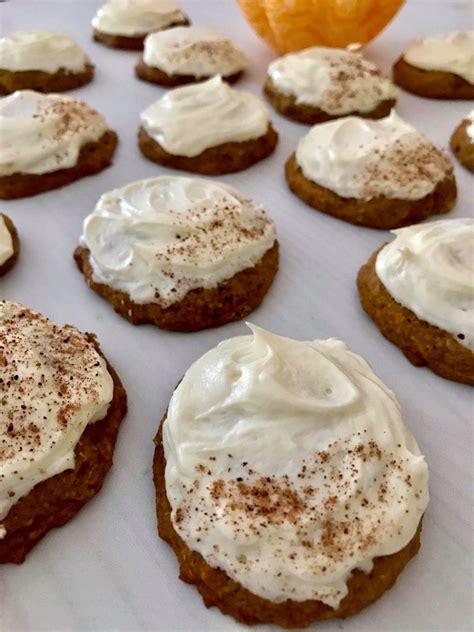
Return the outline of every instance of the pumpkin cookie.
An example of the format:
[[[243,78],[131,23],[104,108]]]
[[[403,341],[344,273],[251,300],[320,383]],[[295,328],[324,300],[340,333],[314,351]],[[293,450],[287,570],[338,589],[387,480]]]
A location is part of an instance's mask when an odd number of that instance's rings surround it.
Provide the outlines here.
[[[175,0],[109,0],[98,10],[92,21],[93,31],[93,40],[112,48],[132,50],[142,50],[145,38],[148,34],[176,26],[189,24],[188,18],[183,14]]]
[[[11,219],[0,212],[0,277],[6,274],[14,265],[19,255],[20,244],[17,231]]]
[[[456,186],[451,163],[446,156],[410,125],[392,111],[389,117],[374,122],[356,117],[348,117],[314,126],[300,142],[295,153],[290,157],[286,165],[286,177],[290,189],[305,202],[315,209],[351,223],[379,229],[395,228],[416,222],[434,214],[450,212],[456,200]]]
[[[412,226],[394,232],[396,239],[375,252],[359,272],[357,284],[363,308],[374,321],[384,336],[400,348],[410,362],[416,366],[428,366],[432,371],[445,378],[458,382],[474,385],[474,313],[472,297],[474,293],[474,219],[453,219]]]
[[[60,326],[25,307],[6,301],[0,301],[0,337],[4,362],[0,362],[0,392],[2,404],[0,411],[0,436],[3,449],[0,453],[0,563],[22,563],[28,553],[50,529],[61,526],[71,519],[99,490],[112,463],[114,447],[120,423],[127,410],[126,394],[117,375],[102,355],[94,335],[81,333],[71,326]]]
[[[31,89],[40,92],[61,92],[79,87],[90,82],[93,78],[94,68],[85,52],[70,38],[61,34],[38,30],[19,31],[0,39],[0,94],[7,94],[24,89]]]
[[[306,626],[317,620],[351,616],[379,598],[394,582],[420,546],[421,521],[428,502],[428,470],[415,439],[403,421],[400,406],[393,393],[375,375],[365,360],[336,339],[302,342],[284,338],[251,325],[253,336],[239,336],[220,343],[191,366],[175,391],[155,441],[154,475],[159,535],[172,546],[180,564],[180,579],[196,585],[207,607],[215,606],[245,624],[271,623],[289,628]]]
[[[442,99],[474,99],[474,31],[467,32],[455,32],[445,35],[428,38],[411,44],[396,63],[393,69],[393,77],[395,82],[404,89],[423,97]]]
[[[139,132],[139,146],[143,154],[152,161],[173,168],[208,175],[219,175],[243,170],[271,154],[276,147],[278,136],[272,127],[265,107],[260,100],[248,93],[233,89],[218,76],[204,82],[171,90],[141,114],[141,126]]]
[[[248,63],[246,55],[228,38],[209,28],[194,26],[178,27],[151,34],[145,39],[144,52],[136,67],[136,74],[141,79],[164,86],[171,87],[198,82],[219,75],[229,83],[235,82],[242,74]]]
[[[276,110],[288,118],[305,124],[314,124],[349,115],[358,115],[362,117],[375,119],[387,116],[396,102],[398,90],[388,78],[384,77],[378,68],[359,53],[341,49],[315,47],[281,57],[270,64],[264,90]]]
[[[102,196],[95,210],[85,221],[80,247],[75,250],[75,260],[90,287],[112,304],[115,311],[134,324],[150,322],[165,330],[192,331],[218,326],[242,318],[259,306],[271,285],[278,268],[278,247],[273,223],[263,209],[228,186],[207,181],[181,177],[162,176],[157,178],[135,182]]]
[[[474,109],[458,126],[453,133],[450,140],[450,145],[453,152],[461,164],[465,166],[469,171],[474,172]]]
[[[0,199],[9,199],[26,197],[63,186],[85,176],[97,173],[110,166],[117,142],[117,135],[109,129],[103,117],[84,102],[67,97],[53,94],[44,95],[33,91],[26,90],[16,92],[0,100],[0,131],[3,141],[0,147]]]

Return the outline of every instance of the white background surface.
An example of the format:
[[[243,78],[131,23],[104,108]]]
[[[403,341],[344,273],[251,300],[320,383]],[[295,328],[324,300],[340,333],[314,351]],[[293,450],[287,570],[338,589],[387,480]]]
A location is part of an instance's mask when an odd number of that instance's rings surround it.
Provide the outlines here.
[[[101,493],[68,525],[48,535],[21,566],[0,566],[0,631],[55,630],[85,630],[238,631],[244,628],[215,609],[206,610],[195,588],[180,582],[174,553],[157,537],[151,471],[153,436],[176,383],[193,360],[224,338],[246,332],[243,322],[195,334],[171,334],[149,326],[134,327],[113,312],[109,305],[87,288],[72,259],[83,221],[103,191],[167,171],[142,158],[135,144],[139,112],[163,93],[162,89],[136,80],[132,72],[137,54],[107,49],[91,41],[89,22],[98,3],[85,0],[72,3],[17,0],[0,6],[2,32],[36,26],[71,34],[89,53],[97,68],[94,83],[74,92],[102,112],[121,138],[113,168],[62,189],[23,200],[4,202],[0,207],[14,219],[22,239],[22,255],[15,269],[0,281],[0,297],[22,302],[59,322],[67,322],[98,334],[104,352],[118,371],[129,394],[129,413],[120,432],[114,466]],[[427,457],[431,473],[431,500],[424,522],[421,550],[389,593],[355,618],[313,626],[321,631],[465,631],[473,628],[471,597],[473,574],[472,539],[472,431],[473,411],[471,390],[411,366],[397,349],[385,340],[360,309],[354,281],[358,268],[389,234],[355,227],[311,210],[286,190],[282,165],[306,129],[271,113],[281,139],[275,155],[245,172],[221,178],[264,204],[276,222],[281,249],[281,270],[262,307],[250,317],[253,322],[284,335],[301,339],[339,337],[368,359],[378,374],[399,395],[406,418]],[[410,38],[467,26],[471,15],[468,1],[436,2],[410,2],[366,53],[387,71]],[[239,86],[260,94],[265,68],[274,55],[254,36],[233,4],[222,0],[182,0],[182,4],[194,23],[217,27],[243,46],[252,60],[251,70]],[[402,93],[398,111],[441,147],[447,147],[450,133],[473,104],[430,101]],[[472,214],[472,176],[456,164],[459,195],[453,218]]]

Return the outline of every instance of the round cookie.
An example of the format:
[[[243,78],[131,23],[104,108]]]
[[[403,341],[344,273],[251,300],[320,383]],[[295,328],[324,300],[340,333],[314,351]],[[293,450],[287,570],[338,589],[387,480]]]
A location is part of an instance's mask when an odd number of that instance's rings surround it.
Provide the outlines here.
[[[401,87],[419,96],[438,99],[474,99],[474,31],[455,32],[414,42],[408,47],[393,68],[393,80]]]
[[[249,93],[232,89],[221,77],[217,76],[201,83],[173,89],[142,112],[138,140],[140,150],[147,158],[164,166],[206,175],[220,175],[243,170],[270,155],[276,147],[278,137],[269,120],[267,110],[260,100]]]
[[[458,161],[470,171],[474,173],[474,109],[461,122],[454,131],[450,139],[450,146]]]
[[[127,398],[118,376],[102,355],[93,334],[82,334],[72,327],[56,325],[43,316],[25,307],[5,301],[0,301],[0,335],[6,362],[0,363],[2,406],[0,413],[0,432],[3,448],[0,459],[0,563],[22,563],[29,552],[48,531],[69,521],[101,488],[105,477],[112,464],[114,447],[120,423],[127,411]],[[14,371],[18,379],[10,379]]]
[[[30,196],[63,186],[83,177],[100,172],[111,164],[117,143],[117,134],[108,128],[104,118],[84,102],[56,94],[46,95],[25,89],[0,99],[0,133],[4,141],[0,147],[0,199],[12,199]]]
[[[359,53],[341,49],[314,47],[295,53],[290,53],[279,58],[270,64],[264,87],[264,91],[275,109],[281,114],[292,120],[311,125],[350,115],[357,115],[362,117],[376,119],[388,116],[396,102],[398,90],[388,78],[384,77],[379,69]]]
[[[131,50],[142,50],[146,36],[152,33],[177,26],[190,24],[188,18],[183,14],[175,0],[107,0],[105,4],[98,10],[92,21],[93,31],[93,40],[112,48]]]
[[[337,340],[302,342],[279,337],[252,325],[253,335],[225,340],[194,363],[177,387],[155,440],[154,476],[159,535],[172,546],[180,564],[180,579],[195,584],[207,607],[214,606],[245,624],[273,623],[288,628],[308,626],[314,621],[353,615],[380,597],[393,583],[420,546],[421,519],[428,501],[428,470],[413,436],[404,424],[397,399],[376,376],[365,361]]]
[[[204,80],[219,74],[226,82],[233,83],[239,79],[248,64],[248,60],[244,52],[240,49],[227,37],[209,28],[194,26],[174,28],[151,34],[145,39],[144,52],[136,66],[136,73],[138,77],[146,81],[169,87],[174,87]]]
[[[385,337],[400,348],[409,361],[416,367],[427,366],[434,372],[444,378],[474,386],[474,316],[472,302],[474,287],[474,271],[472,254],[474,246],[474,219],[454,219],[412,226],[394,232],[396,236],[395,240],[376,251],[358,273],[357,283],[362,307],[375,323]]]
[[[17,231],[11,219],[0,212],[0,277],[6,274],[15,264],[19,256],[20,244]]]
[[[299,142],[296,152],[292,154],[286,164],[286,177],[290,190],[307,204],[317,210],[354,224],[380,229],[395,228],[420,221],[433,214],[446,213],[453,208],[456,198],[456,185],[452,166],[448,158],[410,125],[393,111],[388,118],[374,121],[365,120],[358,117],[349,117],[316,125]]]
[[[85,53],[73,40],[64,35],[47,31],[35,30],[15,32],[8,36],[0,39],[0,94],[9,94],[18,90],[31,89],[40,92],[61,92],[80,87],[88,83],[93,79],[94,67]]]
[[[93,213],[86,218],[80,244],[73,255],[89,286],[112,305],[115,311],[134,324],[150,322],[161,328],[176,331],[194,331],[217,326],[243,318],[260,304],[271,285],[278,268],[278,244],[273,223],[264,210],[228,186],[207,181],[180,177],[163,176],[136,182],[102,196]]]

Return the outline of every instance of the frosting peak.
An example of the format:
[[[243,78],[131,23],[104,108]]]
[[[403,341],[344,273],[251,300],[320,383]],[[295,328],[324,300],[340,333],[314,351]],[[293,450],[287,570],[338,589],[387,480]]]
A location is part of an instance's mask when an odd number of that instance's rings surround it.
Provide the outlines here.
[[[92,21],[92,26],[100,32],[131,37],[139,37],[185,21],[185,17],[179,8],[176,0],[109,0],[99,9]]]
[[[144,111],[141,115],[141,122],[147,133],[167,151],[172,154],[193,157],[198,155],[209,148],[229,142],[240,142],[264,136],[268,130],[269,122],[267,111],[262,102],[252,94],[231,88],[219,75],[203,82],[171,90]]]
[[[355,568],[370,572],[373,558],[397,552],[407,544],[414,535],[428,501],[428,471],[415,440],[402,421],[400,407],[392,392],[374,375],[367,363],[338,340],[300,342],[278,336],[251,325],[253,335],[227,339],[192,365],[173,394],[162,431],[166,460],[165,482],[175,529],[191,549],[200,552],[211,566],[224,569],[229,576],[255,594],[275,602],[316,599],[336,608],[347,593],[347,581]]]

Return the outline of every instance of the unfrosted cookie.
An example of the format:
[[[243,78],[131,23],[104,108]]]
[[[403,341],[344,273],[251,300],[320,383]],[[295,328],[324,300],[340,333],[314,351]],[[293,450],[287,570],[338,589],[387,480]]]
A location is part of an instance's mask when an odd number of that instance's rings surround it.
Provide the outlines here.
[[[72,39],[62,34],[40,30],[30,30],[28,31],[18,31],[0,39],[0,94],[9,94],[17,90],[30,89],[40,92],[61,92],[79,87],[90,82],[94,74],[94,67],[85,53]]]
[[[89,286],[112,305],[115,311],[134,324],[150,322],[161,328],[178,331],[192,331],[218,326],[244,317],[260,304],[271,285],[278,268],[278,249],[273,222],[262,208],[226,185],[185,177],[163,176],[136,182],[103,195],[92,214],[85,219],[80,247],[75,250],[75,259]]]
[[[278,336],[251,325],[253,335],[226,339],[194,363],[175,390],[155,441],[154,474],[159,535],[171,545],[179,560],[181,580],[195,584],[207,606],[215,606],[245,624],[273,623],[286,628],[304,627],[317,620],[348,617],[369,605],[390,588],[420,545],[421,520],[428,502],[428,470],[415,439],[403,421],[400,406],[394,394],[380,381],[363,358],[349,350],[344,343],[334,339],[302,342]]]
[[[19,255],[20,244],[17,231],[11,219],[0,212],[0,277],[4,275],[14,266]]]
[[[92,21],[94,40],[112,48],[135,50],[142,50],[146,35],[176,26],[189,24],[187,17],[183,14],[175,0],[109,0],[98,10]]]
[[[409,124],[392,111],[388,118],[372,121],[352,116],[314,126],[300,141],[296,151],[289,159],[286,165],[286,177],[290,189],[307,204],[318,210],[355,224],[382,229],[394,228],[420,221],[430,215],[450,212],[456,200],[456,185],[451,164],[447,157]]]
[[[139,78],[156,84],[172,87],[200,81],[219,75],[229,83],[233,83],[239,78],[248,64],[248,60],[244,52],[239,48],[227,37],[209,28],[194,26],[186,26],[169,29],[147,36],[144,46],[144,52],[136,67],[136,73]]]
[[[276,110],[290,119],[307,124],[314,124],[349,115],[358,115],[362,117],[378,119],[388,115],[396,102],[398,90],[388,78],[384,77],[380,70],[359,53],[341,49],[314,47],[298,52],[285,55],[272,62],[269,67],[264,90]]]
[[[414,366],[427,366],[438,375],[454,381],[474,385],[474,220],[466,218],[440,221],[412,226],[395,231],[395,239],[375,252],[358,273],[358,286],[362,306],[386,338],[399,347]]]
[[[112,464],[114,447],[120,423],[127,410],[126,394],[116,373],[104,358],[93,335],[81,333],[69,325],[60,326],[28,308],[6,301],[0,301],[0,333],[2,361],[0,367],[0,440],[2,447],[0,454],[0,563],[22,563],[29,552],[48,531],[69,521],[101,488],[105,477]]]
[[[272,127],[264,104],[252,94],[231,88],[219,75],[204,82],[171,90],[142,113],[139,134],[139,146],[143,154],[151,160],[165,166],[206,175],[218,175],[243,170],[273,153],[279,137]]]
[[[453,133],[450,140],[450,146],[453,152],[461,164],[463,164],[469,171],[474,172],[474,110],[472,110],[461,122],[456,128]]]
[[[54,94],[46,95],[25,89],[0,99],[0,135],[2,139],[0,146],[0,199],[11,199],[34,195],[63,186],[85,176],[97,173],[110,166],[117,142],[117,134],[108,128],[105,119],[85,102]]]
[[[394,81],[403,88],[420,96],[441,99],[474,99],[474,30],[465,32],[453,32],[446,35],[435,36],[414,42],[409,45],[401,57],[394,66],[393,71]]]

